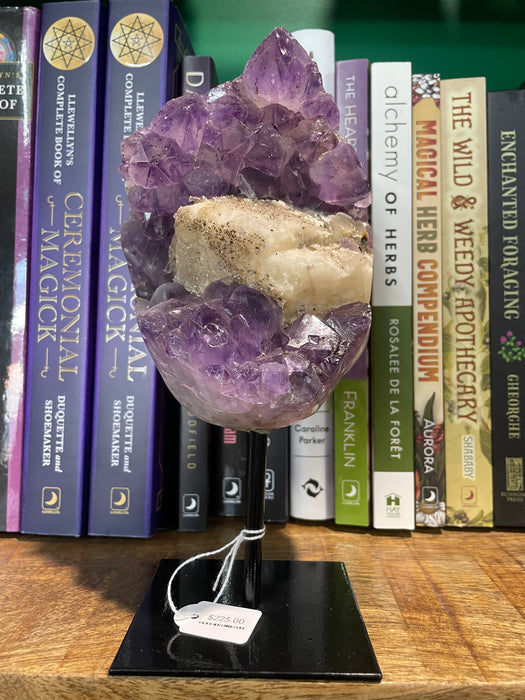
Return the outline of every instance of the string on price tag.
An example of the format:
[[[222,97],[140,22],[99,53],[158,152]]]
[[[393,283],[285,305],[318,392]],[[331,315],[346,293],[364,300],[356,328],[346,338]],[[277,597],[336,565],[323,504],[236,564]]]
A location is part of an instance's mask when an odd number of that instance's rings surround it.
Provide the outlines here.
[[[262,614],[261,611],[237,606],[225,605],[218,602],[228,586],[236,556],[241,545],[246,541],[252,541],[263,538],[266,528],[255,530],[243,529],[232,541],[215,550],[199,554],[184,561],[176,568],[170,578],[167,588],[167,597],[168,603],[174,615],[174,621],[181,633],[238,644],[243,644],[248,641]],[[173,600],[172,589],[174,580],[182,569],[197,560],[224,552],[228,550],[212,588],[212,590],[217,592],[213,601],[203,601],[178,608]]]

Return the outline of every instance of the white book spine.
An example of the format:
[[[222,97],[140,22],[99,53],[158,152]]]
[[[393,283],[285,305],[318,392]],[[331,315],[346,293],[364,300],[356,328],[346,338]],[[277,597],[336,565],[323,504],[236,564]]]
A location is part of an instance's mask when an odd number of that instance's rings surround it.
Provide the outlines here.
[[[335,37],[333,32],[323,29],[314,28],[310,29],[304,29],[293,32],[294,36],[317,64],[323,80],[324,89],[331,95],[335,95]]]
[[[372,402],[373,525],[378,528],[393,529],[413,529],[415,525],[414,504],[415,495],[413,449],[412,304],[412,199],[411,184],[412,162],[412,118],[411,85],[412,71],[410,62],[386,62],[371,64],[371,180],[373,199],[371,216],[374,240],[374,273],[372,293],[372,329],[371,362]]]
[[[334,518],[334,455],[333,432],[333,400],[331,396],[314,415],[307,419],[291,425],[290,442],[290,516],[298,518],[316,520],[328,520]],[[335,38],[332,31],[313,28],[294,31],[294,36],[317,64],[322,77],[324,89],[333,96],[335,92]]]
[[[307,418],[291,425],[290,432],[290,516],[297,518],[311,520],[328,520],[334,518],[334,477],[333,432],[333,401],[331,396],[317,412]]]

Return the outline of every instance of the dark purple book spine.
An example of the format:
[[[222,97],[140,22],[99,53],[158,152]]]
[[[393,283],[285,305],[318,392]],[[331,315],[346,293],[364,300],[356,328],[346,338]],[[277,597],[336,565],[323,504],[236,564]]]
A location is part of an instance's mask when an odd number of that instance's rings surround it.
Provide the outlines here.
[[[156,530],[162,517],[163,471],[172,467],[165,463],[162,443],[163,397],[165,389],[145,346],[133,311],[135,292],[121,246],[121,228],[129,213],[123,182],[118,172],[121,141],[139,128],[147,125],[166,101],[180,92],[180,67],[183,54],[193,52],[182,18],[175,5],[168,0],[113,0],[110,5],[108,35],[107,72],[98,289],[98,320],[96,337],[93,424],[93,442],[88,533],[96,535],[147,537]],[[170,429],[165,439],[170,439],[174,432]]]
[[[101,126],[106,22],[106,6],[97,0],[43,4],[42,31],[38,95],[28,334],[28,377],[26,402],[21,530],[29,534],[80,535],[85,531],[85,478],[89,461],[93,341],[93,310],[92,281],[98,231]]]
[[[525,527],[525,226],[525,130],[525,88],[507,91],[489,92],[487,98],[489,247],[489,277],[491,356],[491,401],[494,526]]]
[[[20,510],[22,461],[24,392],[26,365],[27,272],[31,231],[32,182],[34,155],[34,120],[35,102],[34,95],[38,61],[40,29],[40,11],[34,8],[2,7],[0,11],[0,150],[2,154],[2,166],[0,170],[0,220],[2,224],[2,235],[0,239],[0,292],[2,300],[0,311],[0,530],[15,532],[20,529]]]
[[[209,446],[211,426],[181,407],[180,412],[180,446],[178,464],[179,475],[178,484],[178,530],[183,531],[203,531],[207,529],[208,519],[210,481],[209,474]],[[185,55],[182,60],[181,77],[181,94],[195,93],[203,95],[218,83],[214,60],[208,56]]]

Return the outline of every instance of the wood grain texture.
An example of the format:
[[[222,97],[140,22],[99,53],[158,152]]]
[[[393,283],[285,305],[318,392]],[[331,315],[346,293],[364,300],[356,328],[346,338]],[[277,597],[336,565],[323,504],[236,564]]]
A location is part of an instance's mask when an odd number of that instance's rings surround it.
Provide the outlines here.
[[[88,699],[123,698],[229,698],[234,699],[315,698],[417,698],[482,700],[486,698],[525,698],[525,533],[521,531],[458,531],[389,533],[296,523],[269,526],[263,545],[264,556],[269,559],[335,560],[344,562],[383,673],[382,684],[366,684],[244,680],[107,677],[108,670],[161,557],[184,558],[216,547],[232,539],[244,524],[238,519],[215,520],[207,533],[161,532],[149,540],[88,538],[80,539],[3,535],[0,539],[0,631],[0,698],[84,698]]]

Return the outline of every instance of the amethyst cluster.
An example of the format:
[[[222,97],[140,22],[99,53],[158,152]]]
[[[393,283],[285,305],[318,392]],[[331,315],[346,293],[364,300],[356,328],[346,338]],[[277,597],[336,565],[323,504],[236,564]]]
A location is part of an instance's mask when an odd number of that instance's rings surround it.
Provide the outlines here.
[[[158,288],[150,302],[138,298],[136,308],[138,322],[149,349],[163,378],[180,402],[205,421],[238,429],[266,431],[289,424],[313,412],[323,402],[363,348],[368,335],[370,316],[369,305],[358,302],[331,311],[321,318],[304,314],[283,329],[282,312],[276,303],[260,292],[250,287],[218,281],[209,285],[203,297],[192,295],[179,283],[167,283]]]
[[[207,96],[186,95],[165,104],[150,125],[123,141],[121,173],[125,179],[131,213],[122,230],[122,243],[137,294],[136,312],[139,326],[160,373],[178,400],[197,416],[212,423],[236,429],[266,431],[289,424],[315,412],[358,356],[366,343],[370,322],[370,306],[362,301],[343,305],[319,316],[307,312],[283,324],[283,312],[276,300],[233,279],[212,280],[201,297],[191,293],[177,281],[176,270],[170,270],[168,251],[174,235],[174,212],[198,198],[211,198],[229,195],[262,199],[278,199],[299,208],[328,213],[343,212],[359,217],[370,203],[370,187],[353,148],[338,135],[339,114],[333,98],[324,91],[317,66],[290,33],[279,27],[257,48],[241,76],[210,91]]]
[[[120,171],[127,185],[131,210],[159,215],[171,214],[194,197],[210,197],[238,193],[249,197],[279,199],[300,207],[332,212],[368,207],[371,200],[369,184],[353,148],[338,135],[339,113],[333,97],[324,91],[321,76],[315,63],[288,31],[281,28],[274,30],[261,44],[248,62],[241,76],[212,89],[207,96],[188,94],[166,103],[148,127],[139,130],[123,142]]]

